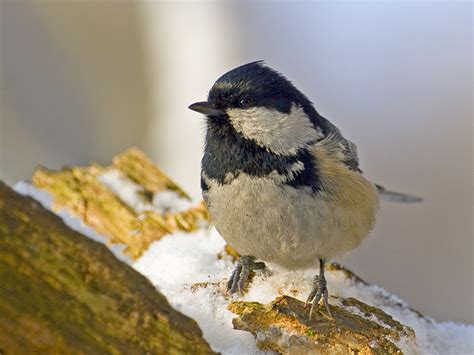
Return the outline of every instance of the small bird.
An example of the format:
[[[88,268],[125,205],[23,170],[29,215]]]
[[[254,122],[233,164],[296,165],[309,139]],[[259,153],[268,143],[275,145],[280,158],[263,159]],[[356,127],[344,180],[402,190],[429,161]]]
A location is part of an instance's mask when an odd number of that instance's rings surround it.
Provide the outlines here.
[[[319,275],[315,276],[306,304],[312,303],[309,315],[311,319],[321,299],[329,315],[328,293],[324,271],[325,262],[348,252],[357,247],[373,228],[379,205],[379,195],[401,202],[417,202],[419,198],[389,191],[368,181],[361,173],[355,144],[343,137],[340,130],[317,112],[311,101],[280,73],[270,68],[260,60],[240,66],[222,75],[211,88],[207,101],[194,103],[188,108],[205,115],[207,127],[201,173],[201,188],[214,225],[222,236],[241,256],[227,284],[229,293],[242,292],[252,270],[264,269],[266,262],[273,262],[289,269],[307,268],[319,262]]]

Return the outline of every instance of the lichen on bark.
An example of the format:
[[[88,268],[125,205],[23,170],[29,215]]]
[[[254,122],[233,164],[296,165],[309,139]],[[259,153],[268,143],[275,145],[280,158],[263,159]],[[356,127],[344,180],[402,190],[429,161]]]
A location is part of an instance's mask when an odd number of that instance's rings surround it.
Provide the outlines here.
[[[59,171],[53,171],[43,168],[36,169],[31,182],[38,188],[48,191],[52,196],[55,210],[65,208],[99,233],[105,236],[110,244],[122,244],[126,246],[124,253],[134,259],[139,258],[152,242],[160,239],[167,234],[179,231],[194,231],[209,220],[209,215],[205,206],[201,203],[184,211],[176,212],[158,213],[154,211],[146,211],[139,214],[128,206],[112,191],[100,181],[100,177],[103,173],[112,169],[118,169],[123,175],[142,187],[144,192],[152,194],[167,190],[175,191],[184,198],[188,198],[185,192],[163,173],[141,152],[134,147],[113,158],[113,165],[108,167],[102,167],[96,164],[85,167],[76,167],[66,168]]]
[[[195,321],[174,310],[167,301],[146,278],[118,259],[103,245],[95,242],[68,228],[61,219],[45,209],[38,202],[18,194],[0,181],[0,349],[7,354],[46,353],[81,354],[108,353],[116,354],[127,353],[187,354],[191,353],[208,354],[212,352]]]
[[[154,194],[167,190],[173,191],[183,198],[189,198],[181,189],[137,149],[133,148],[113,158],[113,164],[105,168],[94,164],[87,167],[73,167],[54,172],[40,167],[35,173],[32,180],[35,186],[52,194],[55,209],[65,208],[95,230],[106,237],[109,244],[122,243],[126,245],[125,254],[135,259],[144,253],[152,242],[177,231],[193,231],[210,221],[208,211],[202,203],[187,210],[173,213],[159,213],[155,211],[137,212],[101,181],[102,174],[115,170],[140,187],[144,198],[150,201]],[[308,319],[309,310],[303,308],[303,303],[289,296],[282,296],[267,304],[252,302],[232,302],[228,308],[239,316],[233,320],[234,328],[248,331],[255,335],[258,346],[264,350],[272,350],[280,353],[365,354],[390,354],[400,353],[403,347],[417,355],[415,335],[412,329],[398,322],[381,310],[353,298],[332,297],[331,308],[334,318],[328,317],[324,310],[319,310],[313,320]],[[114,353],[115,340],[110,333],[127,340],[127,344],[134,344],[135,339],[143,339],[131,335],[136,328],[145,327],[143,340],[138,341],[146,352],[161,353],[169,347],[171,353],[185,351],[195,353],[211,351],[208,347],[199,343],[202,339],[200,333],[184,332],[181,339],[178,334],[169,330],[174,323],[169,320],[174,311],[156,316],[165,323],[152,329],[163,337],[152,338],[149,331],[155,317],[140,305],[138,312],[128,309],[129,301],[140,295],[128,296],[132,291],[123,289],[113,279],[116,273],[98,263],[91,263],[82,251],[72,252],[69,245],[57,245],[51,250],[42,245],[41,258],[48,258],[48,253],[54,256],[63,248],[69,257],[63,263],[72,262],[80,271],[72,283],[82,303],[76,305],[82,307],[84,302],[91,305],[72,312],[73,317],[82,325],[87,325],[95,316],[104,325],[103,313],[111,310],[116,314],[128,314],[127,319],[113,317],[106,321],[107,327],[89,327],[85,339],[92,344],[90,348]],[[57,339],[58,346],[67,345],[70,351],[70,337],[59,338],[44,325],[43,319],[31,321],[26,317],[21,326],[39,334],[38,339]],[[59,272],[63,266],[59,261],[48,276],[46,268],[38,268],[44,275],[45,280],[63,291],[64,277],[69,277],[67,272]],[[356,284],[369,285],[350,271],[337,264],[327,264],[328,272],[341,273]],[[221,293],[222,282],[198,282],[190,288],[194,291],[199,288],[215,287]],[[161,295],[152,295],[146,286],[144,297],[148,300],[155,297],[157,304],[169,306]],[[231,247],[227,246],[218,258],[230,256],[235,262],[239,256]],[[182,347],[190,333],[200,345],[194,349]],[[68,307],[62,308],[46,302],[47,309],[52,309],[51,314],[57,316],[57,312],[70,308],[71,304],[59,303]],[[109,295],[104,287],[102,281],[121,292],[117,295]],[[0,264],[9,260],[9,253],[3,253],[0,244]],[[50,300],[42,294],[32,296],[31,301]],[[116,322],[121,323],[116,334],[108,327]],[[286,291],[296,297],[300,292],[295,288]],[[393,304],[393,300],[386,299],[392,306],[408,308],[404,305]],[[31,287],[38,287],[33,280],[25,283]],[[25,294],[21,302],[27,304],[30,300]],[[93,293],[83,291],[84,287],[92,287]],[[117,278],[126,283],[125,276]],[[107,251],[101,245],[97,250]],[[71,296],[71,302],[75,301],[75,294]],[[0,235],[3,227],[0,219]],[[124,349],[117,345],[120,353]],[[0,290],[0,311],[2,294]],[[4,313],[8,317],[8,309]]]
[[[238,315],[233,321],[234,328],[251,332],[256,338],[257,344],[261,350],[271,350],[278,353],[293,354],[402,354],[402,349],[396,344],[402,342],[415,353],[418,353],[414,331],[410,328],[401,324],[382,311],[353,298],[345,299],[340,299],[341,305],[331,305],[332,318],[327,314],[324,307],[320,307],[314,318],[310,320],[308,316],[309,309],[304,307],[304,303],[289,296],[279,296],[272,302],[268,304],[240,301],[232,302],[229,306],[229,310]],[[357,314],[361,312],[372,312],[378,320],[370,319]],[[344,307],[345,304],[360,311],[356,313]]]

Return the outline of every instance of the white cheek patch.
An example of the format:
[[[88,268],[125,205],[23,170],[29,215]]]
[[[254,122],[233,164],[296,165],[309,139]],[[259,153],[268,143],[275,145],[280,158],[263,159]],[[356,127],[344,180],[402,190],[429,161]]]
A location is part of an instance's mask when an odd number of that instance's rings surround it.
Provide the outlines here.
[[[246,138],[254,141],[258,145],[278,155],[295,155],[299,149],[306,147],[311,143],[323,138],[322,132],[315,129],[311,121],[304,111],[302,107],[293,104],[289,114],[282,113],[276,110],[270,109],[263,107],[255,107],[248,109],[243,109],[235,108],[227,110],[230,121],[234,128]]]

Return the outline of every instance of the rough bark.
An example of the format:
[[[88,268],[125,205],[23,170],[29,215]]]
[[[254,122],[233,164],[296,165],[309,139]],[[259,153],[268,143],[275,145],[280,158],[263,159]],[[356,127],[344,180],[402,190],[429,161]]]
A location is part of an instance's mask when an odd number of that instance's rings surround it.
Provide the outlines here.
[[[327,315],[324,307],[320,307],[314,319],[309,320],[308,311],[303,302],[288,296],[280,296],[269,304],[265,305],[255,302],[232,302],[228,308],[239,316],[233,320],[234,328],[251,332],[256,337],[257,345],[263,350],[271,350],[278,353],[293,354],[401,354],[402,350],[396,343],[401,342],[414,353],[418,353],[414,331],[410,328],[403,325],[379,309],[368,305],[354,298],[338,299],[340,306],[331,305],[332,318]],[[356,313],[366,315],[364,317]]]
[[[49,192],[53,197],[55,209],[67,208],[70,212],[78,217],[85,223],[107,238],[110,244],[120,243],[126,245],[124,252],[133,259],[138,258],[148,247],[153,241],[158,240],[167,234],[179,231],[193,231],[208,221],[209,217],[207,210],[202,203],[185,211],[174,213],[157,213],[153,211],[137,213],[127,205],[112,191],[100,181],[100,175],[115,168],[125,177],[142,187],[141,195],[145,200],[154,194],[166,190],[175,191],[184,198],[188,198],[185,192],[155,166],[150,161],[142,152],[135,148],[132,148],[114,158],[113,165],[105,168],[94,164],[87,167],[74,167],[55,172],[41,167],[35,171],[32,181],[35,186]]]
[[[60,339],[58,345],[68,347],[55,349],[59,351],[73,349],[72,340],[78,338],[75,334],[85,327],[88,333],[81,336],[91,345],[85,350],[98,349],[110,352],[130,352],[115,337],[126,340],[126,344],[135,346],[137,342],[145,352],[161,353],[170,346],[170,352],[185,352],[196,353],[209,351],[194,322],[172,310],[164,315],[149,310],[150,304],[170,309],[164,297],[160,295],[138,274],[132,282],[119,271],[102,265],[105,261],[92,261],[94,253],[107,253],[104,246],[87,249],[80,244],[76,252],[70,244],[43,231],[43,244],[28,236],[26,247],[17,247],[18,260],[12,270],[27,270],[28,279],[22,274],[16,285],[24,284],[27,289],[20,298],[10,295],[10,304],[15,300],[17,308],[30,310],[10,315],[8,319],[21,316],[22,327],[0,329],[0,333],[10,332],[3,341],[1,333],[0,342],[22,335],[15,330],[21,328],[40,334],[30,342],[53,344],[50,339]],[[189,198],[177,185],[147,159],[139,150],[133,148],[114,158],[112,166],[104,167],[96,165],[52,171],[42,168],[35,172],[32,181],[36,187],[46,190],[52,195],[55,209],[66,208],[88,225],[107,238],[109,244],[122,243],[126,245],[125,253],[134,259],[142,255],[153,241],[176,231],[194,231],[209,222],[209,215],[203,204],[177,213],[137,212],[102,182],[100,176],[115,169],[140,187],[140,196],[149,201],[153,195],[165,190],[176,191],[182,198]],[[272,350],[280,353],[309,354],[373,354],[400,353],[400,343],[413,354],[418,353],[414,330],[394,320],[381,310],[354,299],[331,298],[333,318],[326,317],[324,309],[313,321],[308,321],[308,310],[303,309],[303,303],[289,296],[283,296],[266,305],[254,302],[232,302],[228,308],[239,316],[234,319],[234,327],[254,334],[259,347],[264,350]],[[328,264],[328,273],[337,272],[356,283],[367,285],[363,280],[338,264]],[[54,316],[53,320],[62,330],[65,315],[58,316],[59,312],[71,314],[75,327],[59,333],[51,325],[49,314]],[[56,292],[52,297],[45,293],[26,292],[44,287],[35,284],[40,281]],[[216,287],[216,292],[221,292],[220,283],[201,282],[191,288]],[[0,244],[0,267],[10,259]],[[72,277],[68,271],[63,271],[63,264],[69,267],[69,263],[80,271]],[[3,312],[2,301],[9,294],[0,290],[0,312],[8,315],[7,310]],[[36,229],[41,230],[51,221],[35,220]],[[239,255],[227,245],[225,252],[237,261]],[[41,312],[27,308],[39,302],[44,306]],[[67,292],[67,297],[60,301],[57,292]],[[174,332],[184,324],[192,330]],[[48,262],[53,262],[52,275],[46,276],[49,268]],[[128,286],[138,282],[146,286],[134,286],[135,294]],[[111,321],[103,315],[117,314]],[[6,275],[0,269],[0,283]],[[164,320],[168,328],[163,328],[159,320]],[[73,278],[72,289],[68,286],[69,278]],[[141,336],[132,335],[135,329]],[[187,347],[188,342],[199,344]],[[95,318],[99,320],[88,328]],[[293,296],[300,292],[295,288]],[[58,302],[66,307],[57,307]],[[31,265],[29,270],[23,265]]]
[[[31,199],[18,194],[0,182],[0,353],[10,354],[53,353],[72,354],[117,353],[138,354],[142,353],[171,354],[189,353],[204,354],[212,353],[199,328],[193,320],[179,313],[170,306],[165,297],[156,291],[149,281],[126,264],[116,259],[106,247],[93,241],[70,229],[56,216]]]

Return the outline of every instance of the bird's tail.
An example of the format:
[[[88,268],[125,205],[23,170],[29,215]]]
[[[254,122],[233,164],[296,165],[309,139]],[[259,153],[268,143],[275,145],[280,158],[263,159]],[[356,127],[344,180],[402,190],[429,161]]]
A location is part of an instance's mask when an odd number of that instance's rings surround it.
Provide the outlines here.
[[[380,199],[388,201],[404,203],[416,203],[421,202],[424,200],[420,197],[391,191],[386,189],[382,186],[375,184],[376,188],[377,188]]]

